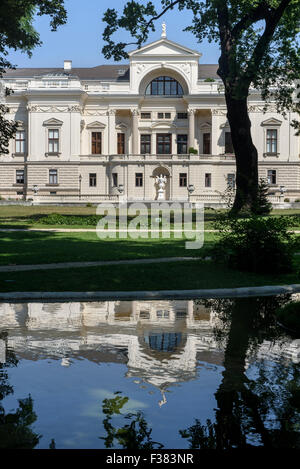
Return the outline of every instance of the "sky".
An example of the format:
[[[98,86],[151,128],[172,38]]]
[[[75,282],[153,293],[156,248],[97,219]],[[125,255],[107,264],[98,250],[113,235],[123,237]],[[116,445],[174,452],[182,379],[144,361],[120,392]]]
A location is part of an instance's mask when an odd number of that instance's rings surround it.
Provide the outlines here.
[[[49,17],[37,17],[34,25],[40,35],[43,45],[34,49],[31,59],[24,53],[12,51],[7,58],[17,67],[61,67],[64,60],[73,60],[73,67],[91,67],[103,64],[114,63],[113,59],[106,61],[101,52],[103,46],[102,35],[105,25],[102,21],[103,15],[107,8],[114,8],[119,12],[123,10],[126,0],[64,0],[68,15],[67,25],[60,26],[56,32],[51,32],[49,24]],[[208,43],[208,40],[199,44],[192,33],[182,31],[190,23],[192,15],[187,11],[178,13],[178,10],[173,10],[157,21],[156,32],[150,34],[148,43],[158,40],[161,34],[161,25],[164,19],[167,26],[167,38],[202,53],[200,63],[217,63],[219,55],[219,49],[217,45]],[[117,33],[112,39],[130,42],[130,36],[126,33]],[[159,12],[160,1],[154,0]],[[122,60],[123,64],[127,60]]]

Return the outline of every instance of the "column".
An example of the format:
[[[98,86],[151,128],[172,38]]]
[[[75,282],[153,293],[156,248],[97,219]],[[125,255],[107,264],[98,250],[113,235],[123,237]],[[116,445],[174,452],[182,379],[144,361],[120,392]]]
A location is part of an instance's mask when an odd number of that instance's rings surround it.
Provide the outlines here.
[[[139,138],[138,123],[139,113],[138,109],[133,109],[132,112],[132,154],[136,155],[140,153],[139,148]]]
[[[219,137],[220,137],[219,116],[220,111],[215,109],[212,110],[211,125],[211,154],[213,155],[217,155],[220,153],[220,149],[218,143]]]
[[[153,130],[152,132],[151,137],[151,155],[156,155],[157,148],[156,147],[156,134]]]
[[[189,109],[188,111],[189,137],[188,146],[191,147],[195,148],[195,114],[196,110],[194,109]]]
[[[111,108],[108,112],[108,153],[109,155],[116,154],[117,152],[117,145],[116,138],[117,140],[115,125],[116,127],[116,119],[115,121],[116,110]]]

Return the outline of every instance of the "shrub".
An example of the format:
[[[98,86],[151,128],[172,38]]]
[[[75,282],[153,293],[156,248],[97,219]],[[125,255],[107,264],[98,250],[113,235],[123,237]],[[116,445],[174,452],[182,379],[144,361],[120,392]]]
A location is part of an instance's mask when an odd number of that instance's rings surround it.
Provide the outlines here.
[[[258,189],[256,203],[254,207],[253,208],[253,212],[257,215],[267,215],[271,212],[272,208],[272,204],[271,203],[268,199],[268,195],[269,187],[266,181],[262,178],[259,180]]]
[[[228,266],[242,270],[259,273],[283,273],[293,271],[292,262],[293,254],[296,248],[295,236],[287,231],[288,227],[293,225],[293,217],[266,218],[257,216],[253,216],[243,219],[224,217],[214,224],[220,231],[220,239],[214,250],[214,256],[215,260],[225,262]]]
[[[189,147],[188,151],[190,155],[191,154],[198,154],[198,151],[192,147]]]
[[[68,215],[64,215],[53,213],[43,217],[34,217],[32,221],[34,223],[44,224],[49,225],[87,225],[96,226],[98,222],[101,217],[93,215],[86,216]]]
[[[293,301],[285,305],[278,310],[276,311],[276,315],[279,322],[283,325],[288,328],[296,331],[300,331],[300,301]]]
[[[300,202],[300,199],[296,199],[295,201],[296,203]]]
[[[288,202],[286,203],[290,202],[290,199],[289,198],[285,198],[284,201],[284,202]]]
[[[211,78],[207,78],[203,81],[206,82],[215,82],[215,79]]]

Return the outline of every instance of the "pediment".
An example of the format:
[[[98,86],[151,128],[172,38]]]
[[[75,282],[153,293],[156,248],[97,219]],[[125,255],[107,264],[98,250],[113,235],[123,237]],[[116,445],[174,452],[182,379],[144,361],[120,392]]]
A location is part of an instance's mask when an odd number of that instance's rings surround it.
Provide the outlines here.
[[[87,129],[103,129],[107,126],[105,124],[98,121],[95,121],[91,123],[86,126]]]
[[[118,130],[122,130],[124,131],[128,129],[128,127],[125,123],[121,122],[116,124],[116,129]]]
[[[158,128],[164,129],[177,128],[177,126],[172,122],[156,122],[158,123],[154,123],[151,125],[151,129],[152,128],[160,129]]]
[[[207,122],[206,122],[204,123],[203,123],[199,126],[201,130],[211,129],[211,123]]]
[[[168,56],[173,56],[177,57],[182,56],[188,56],[196,58],[200,58],[202,54],[179,44],[174,42],[167,39],[160,39],[141,48],[133,51],[129,53],[129,57],[140,56],[161,56],[159,57]]]
[[[55,118],[51,118],[43,122],[43,126],[61,126],[63,125],[63,121],[60,120]]]
[[[226,122],[220,125],[220,129],[226,128],[230,128],[230,125],[228,120],[226,120]]]
[[[260,124],[263,126],[280,126],[282,123],[283,122],[275,118],[269,118],[267,119]]]

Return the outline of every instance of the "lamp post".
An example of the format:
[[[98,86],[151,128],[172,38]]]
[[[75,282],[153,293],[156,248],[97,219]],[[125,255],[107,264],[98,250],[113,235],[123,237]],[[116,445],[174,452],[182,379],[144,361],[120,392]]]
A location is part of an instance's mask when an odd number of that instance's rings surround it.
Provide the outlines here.
[[[284,201],[284,194],[286,191],[286,189],[284,185],[281,185],[279,189],[280,191],[280,203],[283,203]]]
[[[119,200],[123,202],[123,196],[125,191],[124,186],[123,184],[119,184],[117,188],[118,191],[120,195]]]
[[[38,198],[38,194],[39,188],[37,184],[34,184],[33,186],[34,198],[34,202],[37,203],[38,201],[37,196]]]
[[[190,197],[193,193],[195,190],[195,188],[193,184],[189,184],[187,187],[188,193],[188,200],[190,203]]]
[[[82,176],[83,175],[79,174],[79,200],[81,200],[81,190]]]

